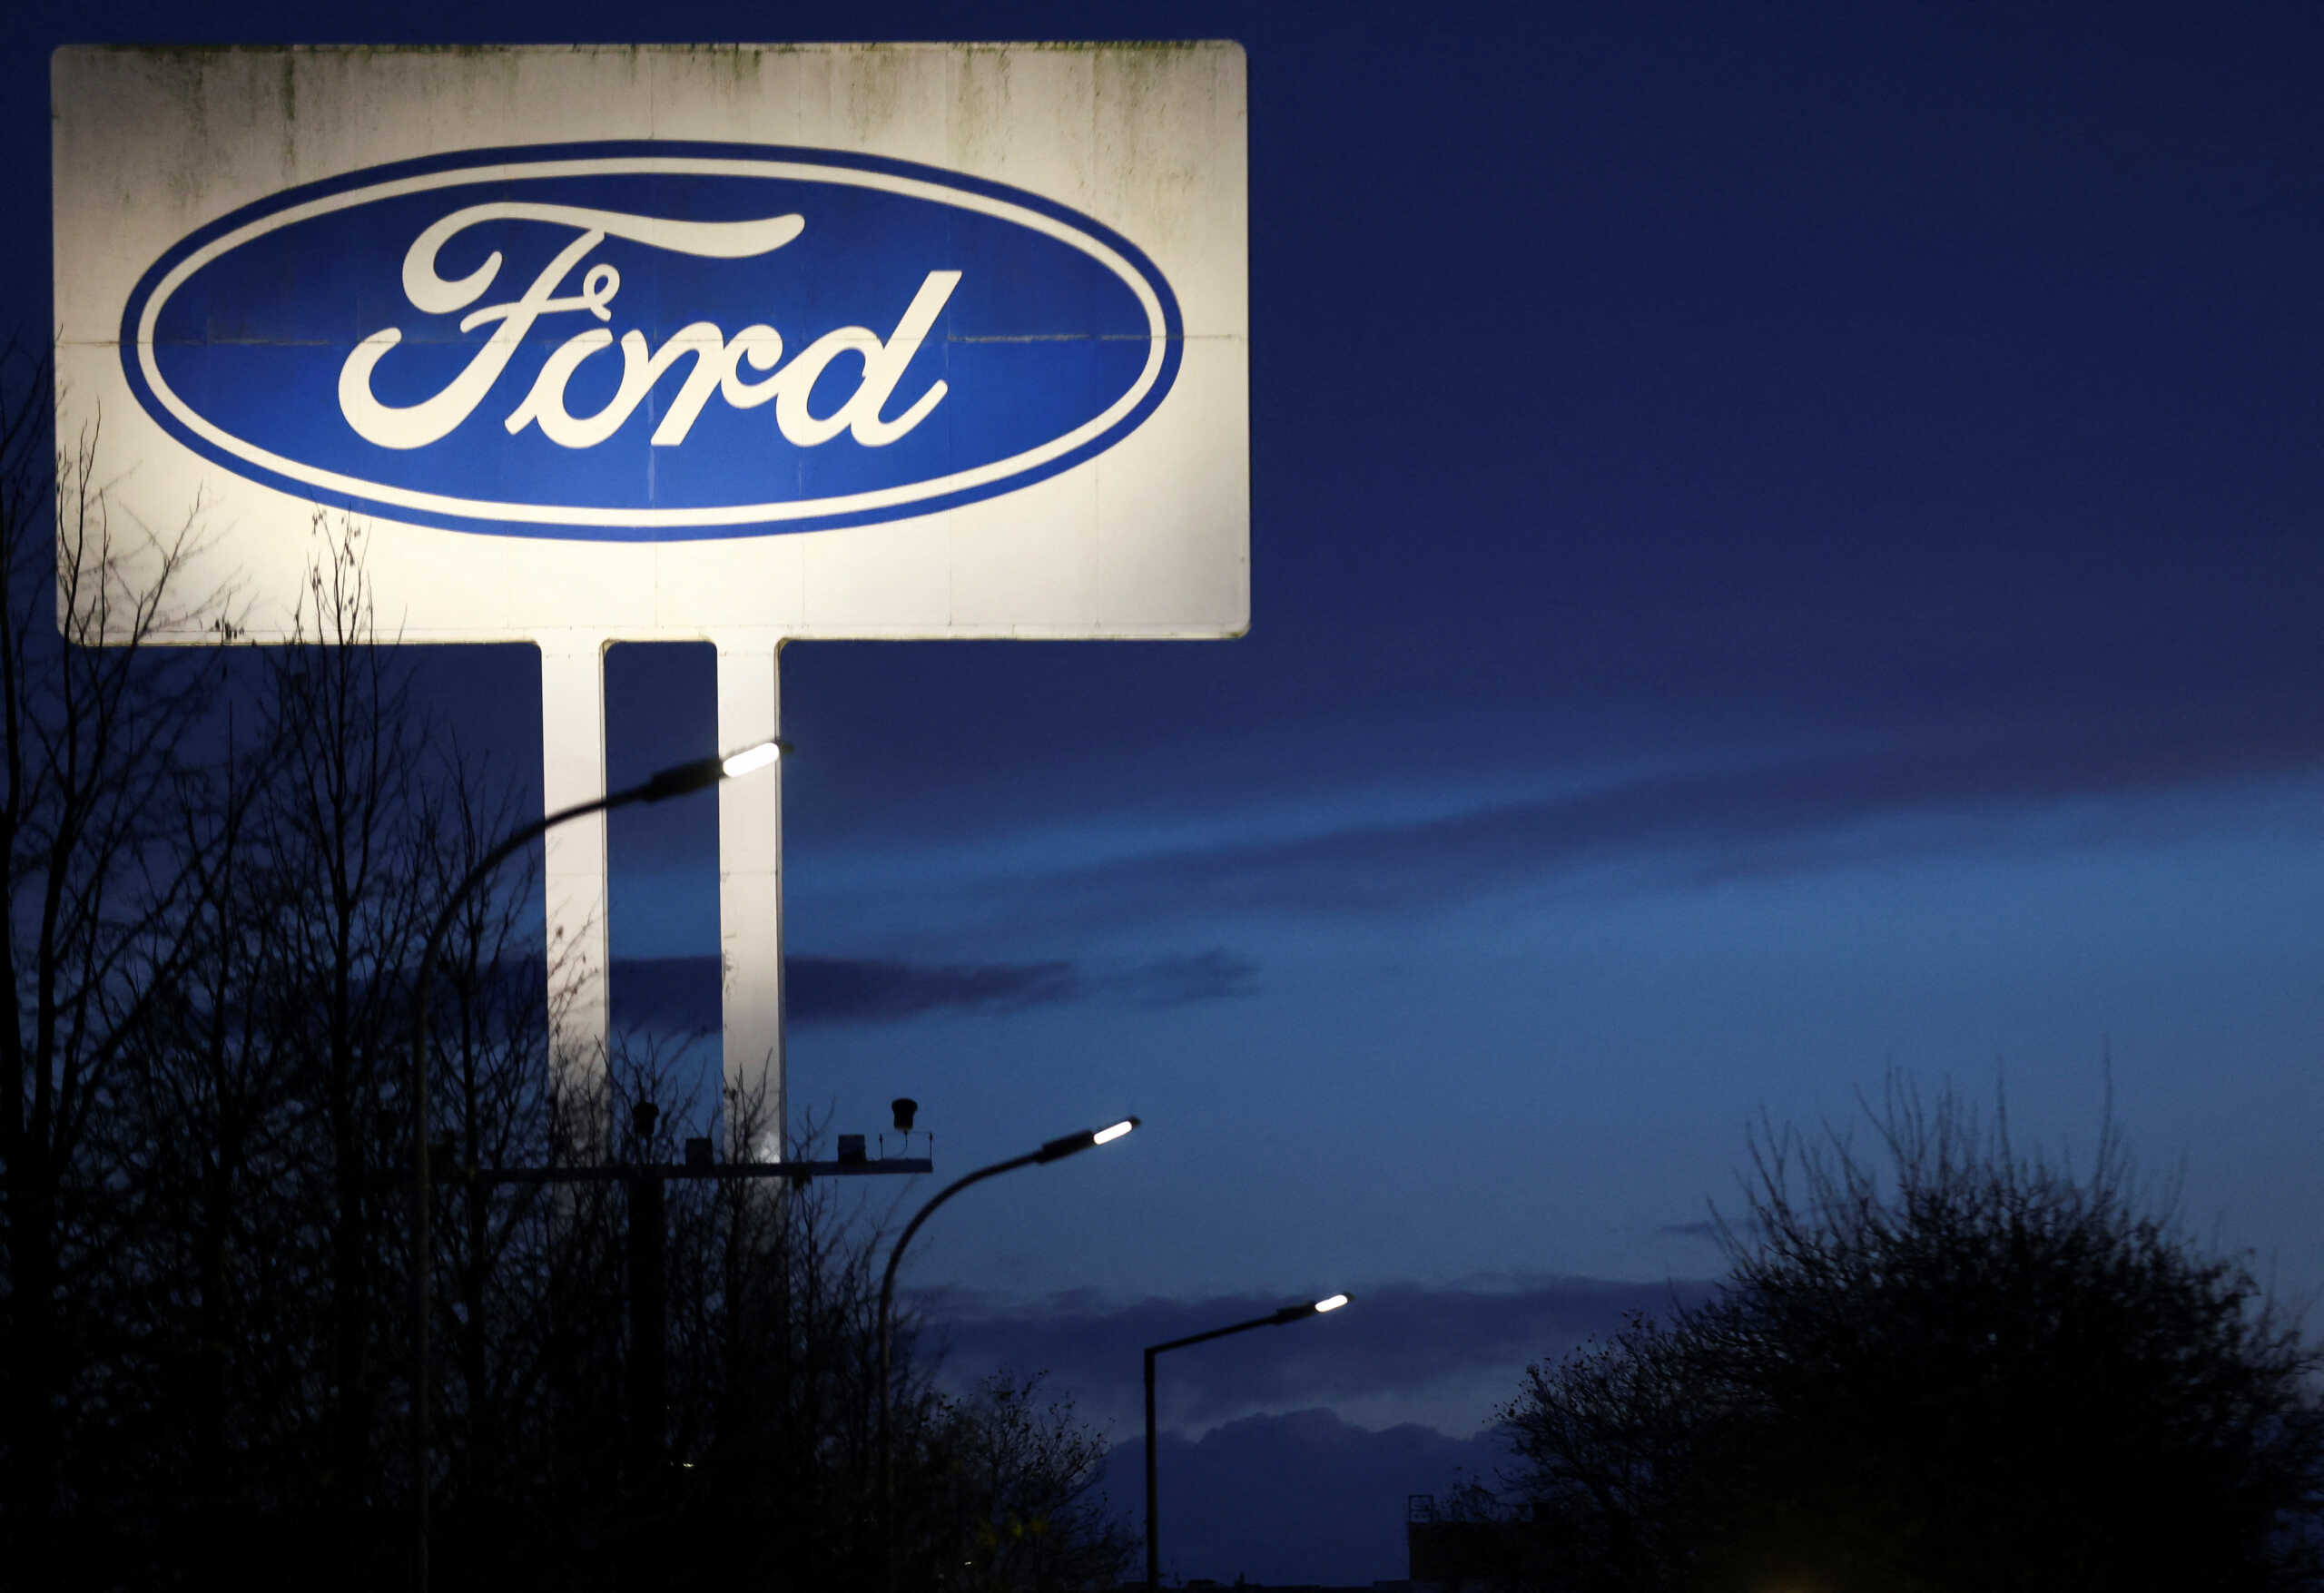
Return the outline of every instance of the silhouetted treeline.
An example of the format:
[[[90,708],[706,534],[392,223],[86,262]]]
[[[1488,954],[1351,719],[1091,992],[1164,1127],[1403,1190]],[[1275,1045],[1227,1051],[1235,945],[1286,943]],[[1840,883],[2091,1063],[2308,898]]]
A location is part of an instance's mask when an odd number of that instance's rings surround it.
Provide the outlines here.
[[[47,435],[44,369],[0,359],[0,843],[8,867],[5,947],[15,1021],[0,1028],[0,1433],[7,1480],[1,1581],[25,1587],[401,1587],[410,1518],[409,977],[438,904],[519,815],[488,765],[435,732],[391,648],[374,646],[360,527],[317,518],[296,645],[159,649],[152,637],[189,619],[232,639],[231,609],[184,612],[194,595],[123,573],[132,539],[176,575],[202,532],[110,524],[94,442]],[[678,1158],[677,1139],[719,1124],[727,1146],[754,1143],[759,1102],[680,1100],[649,1056],[552,1059],[539,968],[536,879],[517,863],[456,924],[431,985],[431,1139],[448,1146],[432,1254],[436,1586],[589,1589],[743,1576],[777,1589],[870,1587],[882,1566],[874,1502],[876,1236],[828,1194],[762,1181],[673,1182],[666,1188],[666,1401],[657,1432],[630,1427],[625,1192],[620,1184],[482,1188],[457,1169]],[[949,1402],[913,1368],[907,1330],[897,1362],[899,1587],[1068,1587],[1111,1579],[1125,1552],[1083,1505],[1098,1457],[1066,1410],[1036,1418],[1032,1386],[1002,1381]],[[611,1131],[645,1097],[664,1108],[649,1140]]]
[[[1740,1593],[1782,1588],[1915,1593],[2081,1593],[2154,1588],[2280,1590],[2324,1588],[2324,1359],[2270,1306],[2240,1258],[2206,1254],[2135,1182],[2110,1126],[2084,1174],[2014,1151],[2002,1116],[1984,1123],[1947,1092],[1932,1109],[1894,1078],[1872,1125],[1882,1155],[1867,1160],[1837,1134],[1817,1142],[1761,1128],[1745,1219],[1721,1224],[1731,1272],[1717,1295],[1531,1372],[1502,1416],[1520,1469],[1505,1499],[1468,1490],[1440,1536],[1466,1549],[1463,1584],[1589,1593]]]

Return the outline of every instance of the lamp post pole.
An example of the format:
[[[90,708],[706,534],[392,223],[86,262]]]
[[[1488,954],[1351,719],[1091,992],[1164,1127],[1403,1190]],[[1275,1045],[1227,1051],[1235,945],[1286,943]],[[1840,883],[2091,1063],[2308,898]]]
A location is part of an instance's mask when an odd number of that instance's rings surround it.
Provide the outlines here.
[[[467,898],[517,851],[556,826],[575,819],[637,803],[650,803],[689,793],[775,762],[787,744],[770,740],[732,754],[704,759],[662,770],[640,784],[553,812],[508,834],[478,862],[451,891],[424,943],[413,983],[410,1050],[407,1087],[413,1163],[411,1194],[413,1226],[411,1313],[413,1370],[410,1451],[415,1501],[411,1578],[416,1593],[428,1593],[429,1583],[429,1306],[432,1253],[428,1143],[428,991],[437,954]]]
[[[1159,1593],[1158,1509],[1156,1412],[1156,1358],[1159,1353],[1264,1326],[1279,1326],[1334,1311],[1347,1303],[1349,1297],[1341,1293],[1315,1302],[1289,1306],[1265,1315],[1147,1347],[1143,1352],[1145,1429],[1146,1586],[1148,1593]]]
[[[1035,1151],[973,1171],[942,1189],[919,1210],[903,1231],[892,1250],[884,1272],[878,1310],[878,1385],[877,1422],[879,1506],[885,1587],[892,1593],[895,1569],[891,1414],[891,1371],[894,1281],[907,1246],[926,1219],[954,1195],[976,1183],[1028,1165],[1045,1164],[1128,1136],[1141,1121],[1132,1116],[1101,1129],[1086,1130],[1046,1142]]]

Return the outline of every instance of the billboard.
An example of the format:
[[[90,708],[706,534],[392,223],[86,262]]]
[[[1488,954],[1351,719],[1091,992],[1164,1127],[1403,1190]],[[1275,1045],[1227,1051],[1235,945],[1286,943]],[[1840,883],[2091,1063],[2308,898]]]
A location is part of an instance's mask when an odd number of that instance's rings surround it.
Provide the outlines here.
[[[246,635],[288,633],[318,508],[365,520],[378,613],[408,640],[480,642],[586,632],[611,640],[698,639],[736,626],[793,637],[1221,637],[1247,625],[1247,368],[1242,54],[1231,44],[59,51],[53,64],[59,398],[64,436],[100,418],[116,506],[165,526],[200,503],[207,541],[192,579],[239,594]]]
[[[532,642],[541,648],[546,806],[553,811],[604,794],[603,650],[614,641],[706,640],[717,646],[719,744],[731,750],[779,733],[778,649],[795,639],[1231,637],[1249,623],[1245,58],[1232,43],[58,50],[52,63],[58,423],[65,439],[98,430],[112,525],[198,529],[173,587],[183,626],[146,639],[214,644],[212,595],[244,640],[293,637],[320,514],[359,520],[378,633],[419,643]],[[780,765],[720,786],[720,894],[727,1073],[782,1091]],[[607,1037],[606,828],[601,815],[552,831],[546,853],[547,932],[577,984],[560,993],[556,1047],[583,1059]],[[159,557],[117,538],[108,553],[130,582]]]

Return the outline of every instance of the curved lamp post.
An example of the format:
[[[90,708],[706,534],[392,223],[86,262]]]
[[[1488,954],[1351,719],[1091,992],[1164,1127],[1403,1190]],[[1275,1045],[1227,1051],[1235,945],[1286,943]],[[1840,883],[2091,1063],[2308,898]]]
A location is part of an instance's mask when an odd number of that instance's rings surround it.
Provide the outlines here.
[[[1100,1129],[1086,1130],[1046,1142],[1038,1150],[973,1171],[946,1187],[924,1205],[907,1225],[893,1248],[883,1275],[878,1313],[878,1431],[880,1513],[886,1585],[892,1590],[894,1564],[890,1382],[892,1299],[895,1277],[906,1248],[925,1220],[950,1197],[973,1184],[1024,1166],[1049,1163],[1124,1137],[1138,1126],[1141,1119],[1131,1116]]]
[[[437,953],[467,897],[516,852],[554,827],[575,819],[637,803],[651,803],[690,793],[776,763],[788,744],[773,739],[729,754],[697,760],[662,770],[640,784],[561,810],[512,831],[477,863],[452,890],[425,941],[414,979],[408,1090],[412,1143],[413,1273],[411,1310],[414,1358],[410,1459],[414,1474],[415,1503],[412,1582],[419,1593],[427,1593],[429,1578],[428,1552],[429,1300],[432,1252],[430,1224],[431,1182],[428,1165],[428,993]]]
[[[1158,1505],[1155,1412],[1155,1362],[1158,1353],[1259,1327],[1284,1325],[1336,1310],[1349,1303],[1347,1294],[1337,1293],[1318,1301],[1291,1306],[1243,1322],[1147,1347],[1144,1352],[1146,1533],[1147,1593],[1159,1593]]]

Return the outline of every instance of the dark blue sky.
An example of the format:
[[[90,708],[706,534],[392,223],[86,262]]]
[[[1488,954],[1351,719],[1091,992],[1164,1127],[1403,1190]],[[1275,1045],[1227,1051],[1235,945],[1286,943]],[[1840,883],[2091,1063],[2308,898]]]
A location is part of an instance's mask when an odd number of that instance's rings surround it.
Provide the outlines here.
[[[26,329],[46,319],[45,53],[57,43],[1229,36],[1249,50],[1254,628],[1233,644],[808,644],[786,650],[788,931],[799,957],[793,1101],[837,1129],[879,1128],[890,1095],[917,1095],[947,1170],[1130,1109],[1149,1126],[1119,1147],[981,1189],[940,1218],[910,1267],[963,1372],[1043,1365],[1133,1439],[1137,1347],[1232,1312],[1344,1286],[1359,1302],[1336,1318],[1173,1356],[1162,1410],[1188,1442],[1169,1462],[1216,1482],[1308,1445],[1340,1457],[1289,1521],[1399,1518],[1403,1493],[1437,1489],[1522,1366],[1717,1264],[1692,1224],[1732,1192],[1748,1117],[1843,1118],[1891,1065],[1984,1093],[2004,1076],[2020,1141],[2089,1148],[2107,1072],[2132,1148],[2182,1184],[2192,1224],[2272,1262],[2288,1294],[2324,1286],[2318,922],[2324,921],[2324,15],[2311,6],[2007,8],[917,5],[398,7],[70,8],[42,1],[5,24],[0,132],[25,173],[5,190],[6,300]],[[615,826],[615,949],[632,960],[715,954],[714,821],[707,802]],[[1394,1537],[1258,1530],[1240,1492],[1170,1474],[1175,1563],[1187,1575],[1366,1578],[1401,1574]],[[621,648],[608,669],[615,780],[711,749],[708,649]],[[525,650],[432,657],[425,677],[448,713],[537,781],[537,669]],[[622,1014],[665,1028],[688,1001],[685,964],[617,971]]]

